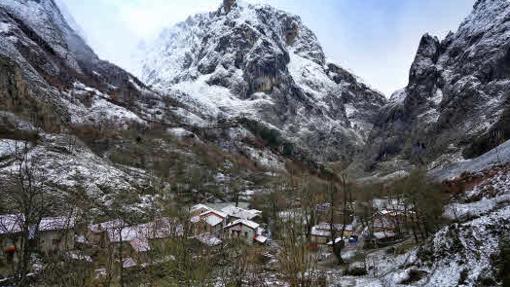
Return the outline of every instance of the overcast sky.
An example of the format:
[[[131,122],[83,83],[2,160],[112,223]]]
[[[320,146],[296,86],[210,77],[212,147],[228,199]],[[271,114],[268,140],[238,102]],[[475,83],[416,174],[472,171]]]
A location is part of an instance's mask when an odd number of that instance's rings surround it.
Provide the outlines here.
[[[471,10],[474,0],[245,0],[246,2],[267,3],[300,16],[306,25],[316,33],[330,61],[338,63],[363,79],[368,84],[389,96],[392,92],[405,86],[407,82],[409,69],[414,57],[421,36],[427,32],[442,38],[451,30],[456,31],[461,22]],[[163,28],[184,20],[190,15],[200,12],[215,10],[223,0],[59,0],[65,3],[66,7],[81,28],[88,42],[100,57],[116,64],[136,74],[135,54],[141,42],[153,40]]]

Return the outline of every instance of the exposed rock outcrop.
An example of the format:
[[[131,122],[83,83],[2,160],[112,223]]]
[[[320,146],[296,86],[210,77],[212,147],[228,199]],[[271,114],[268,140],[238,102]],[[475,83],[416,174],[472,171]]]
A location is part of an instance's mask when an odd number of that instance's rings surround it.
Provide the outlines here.
[[[411,68],[408,86],[401,93],[400,101],[391,101],[380,113],[378,122],[372,135],[371,168],[381,166],[381,162],[405,159],[414,164],[429,164],[448,153],[450,159],[459,158],[461,153],[467,157],[477,156],[497,146],[510,137],[509,118],[510,100],[508,92],[510,85],[510,46],[509,41],[510,19],[510,3],[505,0],[485,0],[476,2],[473,11],[461,25],[457,33],[451,33],[442,41],[429,35],[423,36],[414,62]]]
[[[362,83],[353,75],[334,64],[329,64],[315,35],[302,22],[300,18],[268,6],[247,4],[240,2],[226,1],[223,6],[228,14],[210,13],[197,15],[163,32],[157,42],[153,44],[144,60],[142,79],[149,85],[199,114],[213,126],[220,122],[253,121],[280,134],[283,139],[318,161],[351,161],[354,155],[362,150],[369,132],[374,124],[376,112],[387,102],[383,96]]]

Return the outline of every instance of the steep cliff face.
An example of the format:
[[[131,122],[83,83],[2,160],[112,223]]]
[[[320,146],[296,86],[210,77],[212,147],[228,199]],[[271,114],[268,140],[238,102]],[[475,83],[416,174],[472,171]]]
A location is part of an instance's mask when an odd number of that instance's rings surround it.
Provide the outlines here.
[[[326,62],[324,53],[314,34],[296,17],[268,6],[251,5],[238,1],[225,1],[218,11],[192,16],[184,22],[164,31],[143,60],[143,81],[161,92],[169,95],[213,125],[223,121],[236,122],[251,121],[282,134],[283,138],[305,150],[316,160],[331,161],[351,158],[354,153],[362,148],[374,123],[376,111],[387,102],[382,95],[372,90],[342,68]]]
[[[13,94],[25,93],[24,103],[38,111],[42,105],[47,106],[45,114],[39,113],[41,117],[52,118],[45,126],[56,126],[60,129],[69,127],[69,124],[106,125],[122,126],[132,123],[142,123],[156,113],[148,113],[151,107],[168,108],[157,94],[144,87],[136,78],[114,65],[99,59],[83,40],[67,23],[54,1],[50,0],[37,1],[31,0],[7,0],[0,3],[0,59],[4,67],[10,67],[18,72],[16,80],[16,89],[6,89],[9,94],[4,100],[21,97]],[[22,81],[26,91],[19,91]],[[11,81],[11,87],[15,82]],[[30,116],[28,112],[24,116]]]
[[[505,0],[485,0],[477,1],[472,12],[464,21],[456,33],[451,33],[442,41],[429,35],[423,36],[414,62],[411,68],[408,86],[383,108],[372,138],[374,142],[372,162],[398,158],[410,160],[414,163],[429,163],[444,154],[450,154],[449,158],[463,156],[471,157],[479,155],[500,144],[510,137],[508,121],[509,117],[510,41],[510,3]]]

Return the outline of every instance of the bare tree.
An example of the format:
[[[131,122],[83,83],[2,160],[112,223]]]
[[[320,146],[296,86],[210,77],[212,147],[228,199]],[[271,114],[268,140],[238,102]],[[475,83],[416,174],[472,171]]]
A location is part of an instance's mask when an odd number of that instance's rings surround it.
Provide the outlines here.
[[[342,251],[345,246],[345,238],[344,238],[347,225],[352,215],[353,206],[352,205],[352,194],[350,186],[347,180],[347,176],[345,174],[341,174],[335,177],[335,181],[330,182],[328,190],[328,196],[330,207],[329,217],[330,235],[332,249],[334,254],[337,259],[339,266],[345,263],[341,256]],[[340,213],[342,220],[341,227],[338,223],[338,213]]]
[[[325,279],[323,275],[317,268],[317,259],[315,255],[309,251],[306,237],[304,235],[304,229],[302,213],[297,213],[289,217],[289,220],[285,222],[281,244],[281,249],[278,258],[280,265],[280,271],[291,287],[302,287],[325,286]]]
[[[37,235],[38,227],[43,217],[51,210],[52,202],[48,197],[48,193],[49,187],[46,183],[44,172],[41,167],[40,157],[32,153],[32,144],[28,142],[19,142],[13,145],[13,156],[12,167],[9,174],[7,174],[5,183],[0,188],[2,190],[1,205],[10,213],[16,215],[16,225],[20,228],[19,239],[14,241],[15,247],[19,259],[16,268],[15,277],[18,282],[18,286],[27,286],[32,253],[36,251],[36,247],[33,242]]]

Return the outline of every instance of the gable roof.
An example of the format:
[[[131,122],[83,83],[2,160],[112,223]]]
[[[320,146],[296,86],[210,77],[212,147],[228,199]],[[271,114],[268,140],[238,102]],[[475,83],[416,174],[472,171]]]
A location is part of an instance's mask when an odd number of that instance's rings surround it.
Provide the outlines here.
[[[42,218],[37,229],[35,225],[29,227],[30,237],[34,237],[37,231],[41,232],[50,231],[65,230],[74,228],[75,224],[75,219],[72,215],[71,217],[62,216],[60,217],[48,217]],[[13,234],[18,233],[22,231],[22,225],[24,224],[25,218],[22,214],[7,214],[5,215],[0,215],[0,235],[7,234]]]
[[[259,216],[262,212],[258,210],[252,209],[253,210],[248,210],[238,207],[232,205],[223,208],[222,211],[232,217],[238,218],[241,219],[251,220]]]
[[[233,227],[237,225],[243,225],[255,230],[260,226],[258,223],[248,220],[243,219],[239,219],[234,221],[225,227],[227,229]]]
[[[190,213],[203,212],[208,211],[213,209],[208,206],[203,204],[199,204],[192,206],[190,209]]]
[[[226,213],[219,211],[211,209],[204,212],[199,215],[195,216],[190,219],[192,223],[197,223],[201,221],[203,221],[209,225],[212,226],[216,226],[224,221],[228,216]]]
[[[74,228],[75,224],[75,218],[73,217],[67,217],[63,216],[61,217],[51,217],[43,218],[40,223],[39,226],[39,231],[48,231],[65,230]]]

